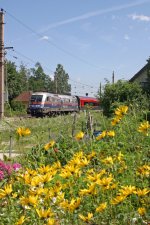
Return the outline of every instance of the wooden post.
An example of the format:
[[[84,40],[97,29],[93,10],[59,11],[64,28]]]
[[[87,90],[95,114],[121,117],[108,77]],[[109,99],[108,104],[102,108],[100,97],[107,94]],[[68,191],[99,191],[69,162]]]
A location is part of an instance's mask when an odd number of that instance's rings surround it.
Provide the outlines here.
[[[72,138],[74,135],[74,133],[76,125],[76,113],[75,113],[73,118],[72,131]]]
[[[12,135],[10,133],[10,140],[9,153],[9,159],[11,157],[12,151]]]
[[[88,115],[87,124],[87,130],[91,132],[89,133],[93,133],[93,120],[91,115],[89,111]]]
[[[1,8],[0,15],[0,119],[3,119],[4,115],[4,14],[2,9]]]

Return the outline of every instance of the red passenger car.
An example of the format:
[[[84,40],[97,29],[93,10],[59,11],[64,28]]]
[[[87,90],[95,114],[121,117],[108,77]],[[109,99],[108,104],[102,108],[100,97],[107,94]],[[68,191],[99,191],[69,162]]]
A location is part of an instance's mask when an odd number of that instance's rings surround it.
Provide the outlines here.
[[[82,110],[87,109],[89,107],[91,109],[99,109],[100,107],[100,103],[98,99],[93,97],[83,96],[85,97],[81,96],[76,96],[78,100],[79,109]]]

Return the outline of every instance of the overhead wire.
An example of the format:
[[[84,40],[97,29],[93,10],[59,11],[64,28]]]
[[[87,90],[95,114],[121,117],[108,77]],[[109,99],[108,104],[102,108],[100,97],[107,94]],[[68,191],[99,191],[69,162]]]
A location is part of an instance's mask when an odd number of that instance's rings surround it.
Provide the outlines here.
[[[17,54],[26,59],[34,63],[36,63],[34,60],[27,56],[14,49],[13,51]],[[94,88],[100,88],[98,87],[93,86],[83,83],[82,83],[78,81],[76,81],[71,78],[70,77],[69,75],[69,80],[80,85],[83,85],[87,87]],[[48,68],[44,66],[46,69],[50,71],[54,74],[55,72],[51,69]]]
[[[78,60],[83,62],[90,66],[95,67],[93,68],[100,69],[95,65],[80,57],[79,57],[76,55],[57,45],[53,42],[47,39],[45,39],[45,41],[52,45],[59,50],[77,59]],[[40,33],[39,33],[33,29],[29,26],[24,23],[19,19],[17,18],[9,12],[7,11],[5,11],[7,14],[23,26],[28,30],[36,35],[40,38],[41,38],[44,36]]]
[[[59,47],[54,43],[53,42],[46,39],[45,41],[47,41],[47,42],[55,47],[61,51],[62,51],[67,54],[68,54],[73,57],[87,64],[95,67],[95,65],[94,65],[79,57],[78,57],[70,52],[60,47]],[[37,35],[40,38],[44,37],[42,35],[42,34],[39,33],[34,30],[29,26],[24,23],[19,19],[17,18],[9,12],[8,11],[6,12],[5,10],[5,14],[6,13],[15,20],[23,26],[28,30],[33,33]],[[16,50],[14,50],[16,53],[30,61],[34,63],[37,63],[34,60],[28,57],[21,53]],[[75,83],[83,85],[87,87],[93,88],[93,86],[86,84],[76,81],[69,77],[69,80]],[[48,68],[48,70],[50,70],[53,74],[54,72],[54,71]],[[98,88],[100,87],[96,87],[94,88]]]

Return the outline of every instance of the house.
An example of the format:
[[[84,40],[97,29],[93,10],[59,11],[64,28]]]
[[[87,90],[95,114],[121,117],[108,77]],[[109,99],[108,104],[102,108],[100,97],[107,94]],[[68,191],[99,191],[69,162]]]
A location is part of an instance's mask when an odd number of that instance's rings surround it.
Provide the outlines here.
[[[25,107],[27,109],[31,95],[32,95],[32,91],[26,91],[24,92],[23,92],[18,96],[14,99],[14,101],[22,103]]]
[[[147,61],[147,64],[139,71],[128,81],[131,82],[138,82],[140,84],[142,88],[148,88],[150,76],[150,57]]]

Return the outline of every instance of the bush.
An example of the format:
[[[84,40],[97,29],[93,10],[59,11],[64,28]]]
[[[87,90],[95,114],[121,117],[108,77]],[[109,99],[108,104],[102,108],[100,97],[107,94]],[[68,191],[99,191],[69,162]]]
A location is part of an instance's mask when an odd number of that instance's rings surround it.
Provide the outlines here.
[[[117,83],[113,84],[107,83],[104,88],[104,92],[103,92],[101,100],[103,109],[104,115],[109,116],[111,115],[116,104],[117,105],[118,105],[122,103],[128,105],[136,105],[140,108],[142,109],[146,109],[148,108],[147,99],[145,95],[144,94],[143,96],[142,89],[137,83],[129,83],[128,81],[124,81],[120,80]]]
[[[25,105],[23,104],[21,103],[23,102],[13,101],[12,100],[11,105],[12,109],[15,111],[24,112],[25,110]]]

